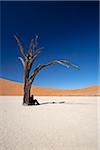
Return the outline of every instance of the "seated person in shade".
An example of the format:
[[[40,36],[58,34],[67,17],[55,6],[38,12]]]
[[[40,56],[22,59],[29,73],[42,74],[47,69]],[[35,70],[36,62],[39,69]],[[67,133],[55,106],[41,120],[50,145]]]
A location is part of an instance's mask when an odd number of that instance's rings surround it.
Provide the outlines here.
[[[37,100],[33,98],[33,94],[30,98],[30,104],[35,105],[40,105],[38,101]]]

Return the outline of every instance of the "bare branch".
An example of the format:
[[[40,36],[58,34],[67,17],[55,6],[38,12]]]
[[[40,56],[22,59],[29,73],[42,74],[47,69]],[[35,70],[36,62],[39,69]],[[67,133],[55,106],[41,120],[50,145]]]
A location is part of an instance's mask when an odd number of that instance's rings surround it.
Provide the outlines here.
[[[73,67],[79,70],[80,70],[79,67],[71,63],[69,62],[71,61],[65,60],[60,60],[59,64],[60,63],[64,63],[61,65],[64,65],[68,68],[72,66]]]
[[[20,51],[25,58],[27,58],[26,54],[25,53],[24,48],[18,37],[15,35],[14,34],[14,38],[15,38],[18,45],[20,49]]]
[[[35,46],[37,50],[37,48],[38,42],[37,41],[39,37],[40,36],[36,35],[35,40]]]
[[[34,52],[33,52],[32,56],[29,57],[29,70],[30,70],[33,63],[36,59],[41,51],[41,49],[42,49],[44,48],[40,48],[38,49]]]
[[[72,64],[69,62],[65,60],[55,60],[46,64],[42,65],[41,64],[39,65],[38,66],[34,71],[30,78],[30,83],[32,83],[35,77],[39,72],[41,70],[44,68],[53,64],[60,64],[68,68],[72,66],[77,69],[79,69],[76,65]]]
[[[39,52],[30,59],[28,67],[29,71],[30,71],[33,63],[36,59],[37,57],[40,52]]]
[[[18,58],[21,62],[23,65],[24,68],[25,64],[23,57],[22,59],[22,57],[18,57]]]
[[[33,52],[32,56],[34,57],[35,55],[40,53],[43,48],[44,47],[42,47],[37,49]]]
[[[38,42],[37,44],[38,36],[37,36],[31,40],[28,50],[28,54],[29,56],[32,52],[37,50],[38,48],[37,49]]]
[[[28,53],[29,55],[32,54],[32,51],[31,51],[33,47],[34,43],[34,38],[33,38],[30,43],[28,50]]]
[[[64,63],[64,62],[56,60],[58,61],[55,61],[59,64],[60,64],[68,68],[70,68],[70,65]]]

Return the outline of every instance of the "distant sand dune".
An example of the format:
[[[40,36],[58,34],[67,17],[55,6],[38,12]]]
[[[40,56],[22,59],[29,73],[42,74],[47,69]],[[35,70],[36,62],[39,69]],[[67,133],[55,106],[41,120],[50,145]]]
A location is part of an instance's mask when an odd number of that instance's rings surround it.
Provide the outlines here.
[[[69,90],[59,89],[51,88],[47,88],[36,86],[32,86],[32,93],[37,96],[96,96],[100,95],[100,86],[93,86],[85,88],[74,90]],[[8,80],[7,80],[0,78],[0,95],[5,96],[17,96],[15,95],[19,96],[23,95],[23,84],[21,83],[15,82]]]

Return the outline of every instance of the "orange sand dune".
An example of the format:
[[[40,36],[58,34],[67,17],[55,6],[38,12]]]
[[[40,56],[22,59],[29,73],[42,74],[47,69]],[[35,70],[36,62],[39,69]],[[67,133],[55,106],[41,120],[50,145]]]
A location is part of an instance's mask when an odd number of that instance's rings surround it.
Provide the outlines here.
[[[100,95],[100,86],[93,86],[85,88],[74,90],[69,90],[59,89],[51,88],[47,88],[36,86],[32,86],[32,91],[30,91],[34,94],[32,95],[41,96],[95,96]],[[5,96],[15,96],[19,95],[17,96],[23,95],[23,84],[21,83],[15,82],[8,80],[0,78],[0,95]]]

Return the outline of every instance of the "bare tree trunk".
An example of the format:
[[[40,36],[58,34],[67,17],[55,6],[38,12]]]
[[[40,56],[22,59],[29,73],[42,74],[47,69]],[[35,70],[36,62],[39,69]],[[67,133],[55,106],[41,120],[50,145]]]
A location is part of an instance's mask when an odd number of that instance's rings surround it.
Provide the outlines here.
[[[23,104],[29,105],[30,103],[30,98],[31,88],[31,84],[30,86],[29,82],[25,82],[24,87],[24,91]]]

